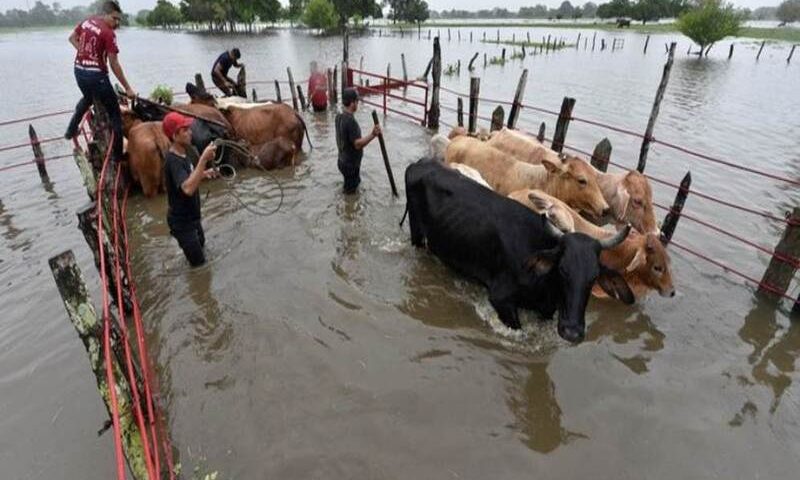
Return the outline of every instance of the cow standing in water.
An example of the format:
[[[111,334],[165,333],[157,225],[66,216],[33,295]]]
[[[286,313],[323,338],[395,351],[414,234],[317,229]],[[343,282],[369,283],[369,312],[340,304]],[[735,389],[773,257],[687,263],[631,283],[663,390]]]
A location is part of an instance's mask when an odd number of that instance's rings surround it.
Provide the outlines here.
[[[631,227],[626,227],[609,239],[597,240],[580,233],[564,234],[550,224],[544,216],[536,215],[519,203],[495,193],[434,160],[423,159],[409,166],[405,173],[407,204],[412,244],[418,247],[425,245],[446,264],[455,270],[484,284],[489,289],[489,300],[505,325],[517,329],[521,327],[517,311],[519,307],[533,309],[549,319],[558,309],[558,334],[570,342],[581,342],[585,333],[585,312],[591,288],[595,281],[610,295],[628,304],[634,302],[633,293],[620,275],[599,265],[599,256],[602,250],[615,247],[624,240]]]

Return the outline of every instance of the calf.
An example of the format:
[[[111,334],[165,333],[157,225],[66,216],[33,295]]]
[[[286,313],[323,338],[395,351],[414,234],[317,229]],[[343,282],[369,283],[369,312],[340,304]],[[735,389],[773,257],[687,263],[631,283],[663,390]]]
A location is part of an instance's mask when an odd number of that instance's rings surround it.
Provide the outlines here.
[[[477,169],[489,185],[498,193],[505,196],[516,190],[538,188],[564,201],[575,208],[598,218],[604,216],[608,211],[608,205],[604,199],[598,185],[596,172],[580,160],[575,159],[559,165],[545,159],[540,166],[518,161],[481,141],[465,136],[460,136],[451,140],[445,151],[445,158],[448,163],[462,163]]]
[[[251,165],[260,167],[266,170],[270,170],[295,165],[297,157],[297,148],[292,142],[285,138],[280,137],[266,143],[260,148]]]
[[[616,246],[623,241],[629,229],[624,229],[609,239],[597,240],[580,233],[564,234],[552,226],[543,215],[534,215],[522,205],[482,187],[436,161],[424,159],[409,166],[405,173],[407,204],[412,245],[425,246],[451,268],[485,285],[489,291],[489,299],[503,323],[512,328],[520,328],[518,307],[533,309],[549,319],[558,310],[558,334],[570,342],[582,341],[585,330],[585,311],[592,284],[596,281],[611,295],[627,303],[633,303],[633,294],[620,275],[599,265],[599,256],[602,250]]]
[[[673,297],[675,293],[671,275],[670,262],[666,249],[655,234],[643,235],[633,231],[619,246],[601,253],[601,261],[605,266],[621,273],[637,299],[642,299],[652,290],[657,290],[662,297]],[[535,190],[523,190],[512,193],[509,197],[521,203],[537,213],[546,215],[555,226],[565,232],[580,232],[599,239],[611,237],[614,233],[588,222],[563,202],[541,191]],[[592,292],[597,296],[603,296],[602,291],[596,288]]]

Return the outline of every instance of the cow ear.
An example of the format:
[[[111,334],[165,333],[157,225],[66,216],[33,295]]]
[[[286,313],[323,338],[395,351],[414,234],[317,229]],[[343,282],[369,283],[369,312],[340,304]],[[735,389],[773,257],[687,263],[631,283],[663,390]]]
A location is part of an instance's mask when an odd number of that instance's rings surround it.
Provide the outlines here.
[[[546,159],[542,159],[542,164],[546,169],[548,173],[559,173],[563,172],[562,166],[555,163],[550,160]]]
[[[628,206],[630,199],[630,195],[622,182],[620,182],[617,187],[616,191],[616,195],[614,200],[616,213],[619,219],[624,219],[627,212]]]
[[[647,258],[646,253],[644,248],[638,248],[636,254],[633,259],[630,263],[626,268],[626,272],[633,272],[641,266],[646,264]]]
[[[528,270],[538,275],[544,275],[550,272],[550,271],[557,263],[560,253],[560,248],[557,247],[552,249],[540,251],[528,258],[525,263]]]
[[[632,305],[635,301],[635,297],[629,286],[623,277],[617,272],[600,265],[601,272],[598,277],[597,282],[602,289],[610,296],[622,302],[627,305]]]

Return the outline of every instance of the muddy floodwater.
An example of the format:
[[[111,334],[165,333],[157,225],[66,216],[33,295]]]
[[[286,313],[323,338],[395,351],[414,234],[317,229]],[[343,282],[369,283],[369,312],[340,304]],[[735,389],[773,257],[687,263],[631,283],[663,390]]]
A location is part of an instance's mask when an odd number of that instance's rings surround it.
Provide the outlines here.
[[[788,302],[777,309],[723,270],[671,247],[676,298],[652,296],[633,307],[592,299],[587,312],[587,340],[572,346],[557,337],[554,324],[526,314],[521,333],[502,328],[481,287],[461,279],[426,252],[410,247],[408,230],[397,226],[404,209],[403,168],[425,153],[430,133],[402,117],[385,117],[385,136],[402,197],[392,199],[376,143],[365,150],[361,194],[346,199],[336,165],[332,113],[305,116],[314,146],[300,166],[275,172],[285,190],[282,208],[270,217],[252,213],[276,207],[275,182],[258,172],[242,172],[231,186],[252,209],[241,208],[220,180],[201,187],[210,265],[190,272],[165,223],[166,199],[134,197],[129,208],[135,270],[151,354],[158,369],[163,405],[184,472],[217,470],[224,479],[428,479],[613,478],[617,479],[796,478],[800,462],[800,324],[790,319]],[[3,479],[108,479],[114,474],[112,436],[96,436],[106,418],[82,345],[67,318],[46,261],[67,248],[74,250],[95,299],[99,299],[98,278],[74,212],[88,200],[74,163],[68,159],[49,164],[50,182],[42,185],[33,166],[3,172],[0,181],[0,474]],[[687,56],[688,39],[678,38],[678,52],[654,136],[796,180],[800,178],[800,60],[787,66],[788,44],[769,44],[756,63],[757,41],[738,41],[730,62],[727,43],[716,46],[706,61]],[[574,49],[483,68],[482,54],[499,55],[499,47],[477,42],[484,29],[476,28],[442,40],[444,65],[462,61],[461,76],[443,77],[445,87],[468,92],[467,61],[477,51],[482,95],[509,101],[523,67],[530,69],[525,102],[557,111],[564,96],[577,98],[574,115],[643,132],[665,59],[664,46],[674,35],[652,35],[647,55],[642,54],[645,35],[599,31],[597,51]],[[285,79],[287,66],[304,79],[311,59],[330,66],[341,59],[341,40],[285,31],[262,37],[219,37],[129,29],[119,32],[121,59],[133,87],[146,95],[157,83],[180,87],[198,71],[206,75],[215,56],[232,45],[241,48],[250,80]],[[40,32],[0,33],[0,121],[72,107],[77,99],[66,29]],[[800,203],[798,188],[703,161],[656,145],[652,148],[646,172],[677,184],[690,169],[695,190],[779,216]],[[431,42],[414,37],[354,37],[350,49],[351,61],[373,71],[401,73],[400,53],[405,53],[410,75],[420,75],[431,55]],[[759,279],[770,257],[683,218],[674,239]],[[772,249],[782,232],[781,224],[690,196],[685,211]],[[566,143],[588,150],[608,135],[616,162],[634,167],[640,141],[573,121]],[[503,29],[502,37],[556,35],[573,40],[578,30]],[[33,121],[42,138],[62,134],[67,116]],[[555,118],[523,109],[519,126],[534,131],[543,120],[551,133]],[[27,139],[27,124],[0,127],[0,146]],[[29,150],[0,152],[0,166],[31,158]],[[669,206],[675,189],[653,184],[656,202]],[[625,39],[621,51],[599,51],[599,40]],[[44,145],[47,156],[69,152],[67,145],[57,142]],[[272,83],[255,85],[261,98],[274,97]],[[367,129],[370,109],[363,104],[357,120]],[[455,96],[442,93],[442,104],[455,107]],[[455,113],[443,109],[443,119],[454,124]],[[495,104],[484,103],[479,113],[488,115]]]

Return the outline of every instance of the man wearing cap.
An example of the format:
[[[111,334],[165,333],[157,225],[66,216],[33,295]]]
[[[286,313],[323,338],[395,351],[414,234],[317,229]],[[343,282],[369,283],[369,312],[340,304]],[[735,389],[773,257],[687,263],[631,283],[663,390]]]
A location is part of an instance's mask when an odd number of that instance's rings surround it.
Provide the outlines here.
[[[170,112],[164,117],[162,126],[165,134],[171,141],[170,149],[165,156],[164,175],[168,199],[168,208],[167,221],[172,236],[177,240],[191,266],[198,266],[205,263],[204,247],[205,239],[201,221],[199,186],[203,180],[218,177],[217,172],[213,169],[206,169],[207,164],[215,157],[216,147],[213,143],[207,146],[194,167],[189,157],[197,158],[197,151],[191,144],[192,134],[191,129],[192,119],[176,112]]]
[[[83,96],[78,103],[65,134],[65,138],[69,140],[76,136],[79,124],[86,112],[95,100],[99,101],[107,111],[114,135],[113,152],[113,160],[118,161],[122,160],[123,146],[123,130],[118,98],[111,85],[108,74],[108,64],[130,98],[136,95],[128,83],[117,56],[119,51],[114,30],[118,28],[121,22],[122,15],[120,5],[115,1],[105,1],[102,5],[102,15],[93,16],[80,23],[71,33],[69,41],[77,51],[74,63],[74,74],[79,88]]]
[[[217,87],[223,92],[225,96],[232,96],[235,92],[236,83],[228,77],[229,70],[233,66],[240,68],[245,64],[239,62],[241,55],[239,48],[233,48],[220,54],[215,61],[212,67],[212,80]]]
[[[363,148],[381,133],[380,125],[375,125],[370,133],[362,138],[360,127],[354,116],[358,106],[358,92],[353,88],[347,88],[342,93],[343,111],[336,116],[335,122],[338,153],[338,167],[344,178],[344,194],[350,194],[355,193],[360,183],[360,170],[363,153]]]

